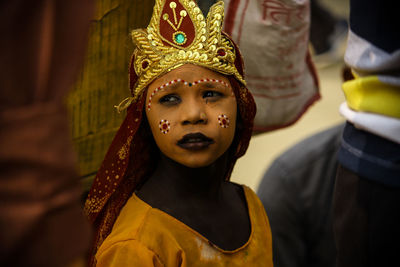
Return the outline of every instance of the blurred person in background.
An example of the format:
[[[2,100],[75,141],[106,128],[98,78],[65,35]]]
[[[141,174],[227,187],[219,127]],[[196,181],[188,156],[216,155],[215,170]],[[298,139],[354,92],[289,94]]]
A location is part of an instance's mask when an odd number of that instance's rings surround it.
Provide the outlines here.
[[[83,259],[88,250],[90,238],[90,228],[83,215],[80,204],[81,190],[77,174],[74,155],[71,143],[66,108],[64,104],[66,94],[74,82],[83,60],[90,20],[93,9],[93,1],[62,1],[42,0],[32,1],[15,0],[0,2],[0,34],[2,38],[0,45],[0,148],[0,167],[1,171],[0,188],[0,266],[62,266],[83,263]]]
[[[336,173],[338,165],[338,153],[345,123],[343,123],[317,133],[301,141],[287,150],[274,160],[264,175],[258,187],[257,193],[270,217],[271,230],[273,235],[274,261],[275,266],[336,266],[336,252],[333,231],[333,195]],[[354,78],[349,69],[345,68],[342,74],[345,81],[349,80]]]
[[[340,147],[340,143],[344,124],[340,124],[311,136],[291,147],[276,159],[270,166],[264,175],[258,188],[257,193],[263,203],[269,217],[273,239],[273,253],[274,267],[288,267],[335,266],[336,253],[332,225],[332,201],[336,172],[338,165],[337,155]]]
[[[271,230],[273,235],[274,265],[278,267],[311,266],[336,266],[336,251],[333,230],[333,194],[338,164],[338,153],[340,148],[343,130],[346,124],[342,123],[317,133],[301,141],[288,149],[273,161],[265,173],[258,187],[257,193],[270,217]],[[345,82],[354,78],[349,68],[345,66],[342,77]]]
[[[344,60],[352,69],[355,79],[344,83],[343,88],[347,101],[341,105],[340,111],[347,121],[344,131],[338,157],[339,165],[334,194],[334,230],[337,249],[337,266],[399,266],[400,210],[400,37],[398,27],[398,18],[399,2],[384,0],[350,0],[350,26],[349,37]]]
[[[355,75],[355,80],[345,82],[343,86],[347,101],[340,106],[340,111],[347,120],[344,130],[330,130],[312,137],[295,146],[276,160],[266,174],[261,184],[258,192],[270,218],[274,245],[274,261],[276,266],[301,266],[303,260],[291,259],[292,255],[300,255],[300,259],[307,258],[313,262],[304,266],[334,266],[331,226],[333,223],[337,252],[337,266],[397,266],[397,258],[399,230],[399,158],[400,154],[399,143],[400,124],[399,119],[399,36],[396,32],[394,6],[385,1],[351,1],[350,34],[345,59]],[[332,193],[335,172],[337,175],[333,200]],[[330,264],[317,261],[324,258],[331,258]],[[322,252],[327,243],[331,249]],[[339,165],[337,172],[333,166]],[[310,233],[315,233],[314,237],[309,237]],[[283,179],[272,179],[283,176]],[[304,248],[311,248],[310,252]]]

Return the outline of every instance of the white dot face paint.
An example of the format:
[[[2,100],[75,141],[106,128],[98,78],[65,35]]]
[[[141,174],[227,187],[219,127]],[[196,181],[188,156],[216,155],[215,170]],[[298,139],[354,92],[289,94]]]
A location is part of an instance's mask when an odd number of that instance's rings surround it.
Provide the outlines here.
[[[159,123],[159,128],[161,132],[161,133],[166,134],[169,132],[170,128],[170,122],[167,120],[162,119]]]
[[[222,84],[226,87],[230,87],[229,86],[225,81],[217,79],[212,79],[207,78],[203,79],[200,79],[193,82],[189,82],[182,79],[178,79],[172,80],[156,88],[151,94],[147,105],[147,108],[150,112],[151,108],[151,105],[153,97],[159,92],[163,91],[165,89],[169,86],[173,84],[181,82],[182,83],[190,87],[194,86],[201,83],[208,82],[213,82]],[[234,96],[233,89],[231,92],[231,96]]]
[[[228,117],[224,114],[222,114],[218,116],[218,120],[219,124],[222,128],[228,128],[229,126],[230,121]]]

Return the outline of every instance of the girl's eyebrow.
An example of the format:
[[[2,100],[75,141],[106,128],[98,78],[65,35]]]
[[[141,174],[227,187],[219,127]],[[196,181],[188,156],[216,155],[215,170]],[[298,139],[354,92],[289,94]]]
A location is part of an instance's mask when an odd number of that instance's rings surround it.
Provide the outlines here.
[[[165,87],[164,86],[164,90],[175,90],[179,87],[183,85],[180,83],[175,83],[173,84],[171,86],[171,84]]]
[[[181,82],[185,82],[184,81],[180,79],[175,79],[177,80],[172,80],[158,87],[152,92],[150,96],[148,105],[147,106],[147,107],[150,112],[152,99],[153,98],[155,94],[161,91],[168,90],[176,90],[181,84]]]
[[[174,90],[175,89],[185,81],[181,79],[174,79],[176,80],[172,80],[156,88],[153,92],[154,94],[158,92],[158,91],[162,91],[168,89]]]
[[[204,82],[204,87],[209,88],[211,89],[216,87],[215,82],[214,83],[212,82],[206,82],[205,84]]]

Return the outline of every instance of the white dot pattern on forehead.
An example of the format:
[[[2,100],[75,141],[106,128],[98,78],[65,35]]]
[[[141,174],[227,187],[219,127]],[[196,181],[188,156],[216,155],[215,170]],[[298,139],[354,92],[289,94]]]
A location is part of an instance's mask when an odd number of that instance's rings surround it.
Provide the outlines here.
[[[175,83],[181,82],[185,85],[189,85],[190,86],[206,82],[214,82],[223,84],[225,87],[229,87],[228,83],[227,83],[224,81],[217,79],[210,79],[206,78],[204,79],[200,79],[191,83],[192,82],[188,82],[182,79],[178,79],[172,80],[158,87],[151,93],[147,107],[150,112],[152,99],[153,98],[155,94],[159,92],[164,90],[166,87]]]

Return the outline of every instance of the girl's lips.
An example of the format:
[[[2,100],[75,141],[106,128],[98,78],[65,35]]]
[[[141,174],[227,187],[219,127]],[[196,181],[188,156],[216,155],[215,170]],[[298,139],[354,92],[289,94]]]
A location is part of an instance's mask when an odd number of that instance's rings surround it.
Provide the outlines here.
[[[210,145],[215,143],[215,141],[201,133],[191,133],[182,137],[177,143],[178,146],[184,149],[196,151],[197,150],[201,150],[206,148]]]

